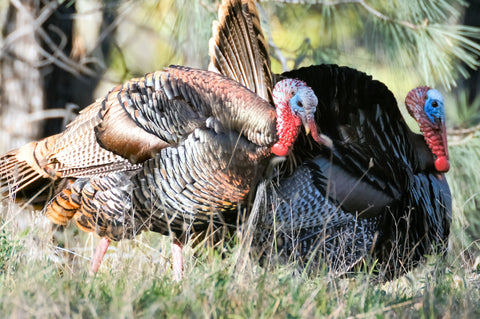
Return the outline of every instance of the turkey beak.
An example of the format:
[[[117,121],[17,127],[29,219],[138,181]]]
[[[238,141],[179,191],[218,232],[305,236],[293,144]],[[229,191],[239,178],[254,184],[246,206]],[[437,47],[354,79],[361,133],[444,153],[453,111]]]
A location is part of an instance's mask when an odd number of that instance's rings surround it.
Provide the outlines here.
[[[295,96],[302,96],[302,98],[295,101],[295,103],[292,103],[292,111],[300,117],[306,133],[308,135],[311,133],[313,139],[318,143],[326,146],[332,149],[333,147],[333,143],[331,139],[323,134],[319,134],[315,120],[316,107],[318,103],[318,100],[312,90],[308,88],[304,92],[299,90],[298,94]]]
[[[302,123],[304,127],[306,134],[307,135],[309,135],[311,131],[311,130],[310,126],[312,121],[310,119],[310,121],[305,118],[307,117],[303,118],[302,119]],[[315,125],[314,121],[313,124]]]
[[[301,116],[302,122],[303,125],[307,136],[308,135],[311,133],[313,138],[315,139],[315,136],[318,136],[316,124],[314,119],[313,116],[308,116],[311,114],[306,113],[305,114],[301,114],[305,116]]]
[[[333,143],[331,139],[327,136],[323,134],[318,134],[319,131],[316,124],[314,114],[315,116],[316,107],[309,108],[305,107],[305,112],[301,114],[302,123],[304,127],[307,136],[311,133],[312,137],[316,142],[329,148],[333,150]]]
[[[297,115],[301,120],[307,135],[311,133],[314,138],[317,134],[317,130],[316,125],[314,118],[315,118],[316,107],[318,103],[318,99],[313,93],[310,88],[300,88],[296,95],[290,100],[290,102],[292,113]]]

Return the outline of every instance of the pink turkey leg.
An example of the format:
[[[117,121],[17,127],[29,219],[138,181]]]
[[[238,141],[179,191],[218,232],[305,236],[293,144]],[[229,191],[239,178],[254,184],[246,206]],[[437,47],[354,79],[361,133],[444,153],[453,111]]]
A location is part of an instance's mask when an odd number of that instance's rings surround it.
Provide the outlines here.
[[[178,283],[182,278],[183,276],[183,257],[182,250],[183,248],[181,243],[175,240],[174,241],[172,245],[172,259],[173,277]]]
[[[90,274],[92,275],[96,274],[102,262],[104,256],[108,248],[111,241],[110,239],[106,237],[102,237],[98,245],[92,260],[90,270]]]

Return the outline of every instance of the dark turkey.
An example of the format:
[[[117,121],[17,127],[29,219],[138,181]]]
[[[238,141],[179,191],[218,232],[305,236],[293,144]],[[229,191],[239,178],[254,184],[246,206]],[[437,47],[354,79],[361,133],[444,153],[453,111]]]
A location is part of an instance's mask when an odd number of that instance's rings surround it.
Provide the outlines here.
[[[124,83],[85,109],[64,132],[24,146],[0,157],[1,192],[15,198],[32,200],[41,205],[46,204],[45,213],[53,222],[63,225],[73,218],[81,229],[103,236],[92,265],[92,271],[97,270],[110,241],[133,237],[141,231],[149,230],[176,237],[174,254],[181,257],[181,246],[191,235],[215,231],[222,228],[236,227],[243,204],[259,177],[273,146],[294,142],[285,138],[277,139],[275,107],[235,81],[212,72],[176,66]],[[278,101],[288,108],[290,99],[303,101],[308,112],[316,106],[316,99],[311,90],[299,81],[286,80],[279,88],[286,89],[284,97],[277,89]],[[176,266],[181,267],[181,259],[174,259]]]
[[[275,76],[271,74],[267,48],[261,29],[255,2],[247,0],[227,0],[219,9],[219,20],[213,27],[214,35],[210,43],[211,64],[210,69],[231,77],[257,92],[269,92],[276,78],[300,79],[313,89],[319,101],[313,122],[331,141],[334,146],[328,148],[315,142],[315,132],[309,137],[302,135],[296,141],[287,161],[278,168],[278,176],[272,179],[265,192],[257,191],[256,200],[264,203],[261,207],[254,245],[264,256],[279,258],[285,262],[298,261],[301,266],[315,268],[324,260],[334,272],[344,273],[351,270],[364,259],[374,258],[387,278],[392,278],[414,268],[426,255],[446,251],[451,219],[451,196],[444,172],[449,170],[443,99],[438,91],[425,87],[412,90],[406,100],[409,112],[419,123],[423,136],[413,133],[405,123],[393,95],[384,84],[357,70],[333,65],[312,66]],[[293,102],[291,112],[301,112]]]

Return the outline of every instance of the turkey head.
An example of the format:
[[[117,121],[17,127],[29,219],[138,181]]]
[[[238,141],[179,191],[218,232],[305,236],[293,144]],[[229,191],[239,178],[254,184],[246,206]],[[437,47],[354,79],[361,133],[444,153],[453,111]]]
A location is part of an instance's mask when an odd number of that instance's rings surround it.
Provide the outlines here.
[[[425,141],[435,158],[434,164],[437,171],[441,173],[448,172],[450,167],[449,160],[447,140],[447,135],[445,125],[445,116],[444,101],[443,97],[439,91],[425,86],[416,88],[410,91],[405,99],[405,103],[409,113],[417,122],[424,137]]]
[[[272,148],[272,153],[279,156],[285,156],[290,152],[295,141],[299,133],[302,124],[307,135],[311,132],[312,136],[317,143],[329,145],[325,138],[319,136],[314,117],[318,100],[313,90],[302,81],[294,79],[286,79],[277,83],[273,91],[273,97],[276,108],[277,116],[277,132],[279,140]]]

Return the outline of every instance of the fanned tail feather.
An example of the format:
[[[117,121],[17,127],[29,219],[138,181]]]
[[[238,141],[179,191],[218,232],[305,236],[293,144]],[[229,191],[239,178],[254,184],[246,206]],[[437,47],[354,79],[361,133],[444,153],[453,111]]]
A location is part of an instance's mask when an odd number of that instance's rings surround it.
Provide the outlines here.
[[[272,102],[272,94],[273,82],[268,51],[268,45],[261,29],[260,20],[256,6],[255,1],[251,0],[232,0],[223,2],[219,9],[218,16],[220,20],[213,22],[212,31],[213,36],[210,40],[209,45],[209,53],[211,58],[209,66],[209,70],[220,73],[237,81],[267,100]]]
[[[0,190],[3,196],[23,201],[27,200],[32,203],[45,203],[45,196],[56,178],[54,171],[47,165],[46,166],[49,151],[55,135],[37,142],[31,142],[18,149],[8,152],[0,157]]]

